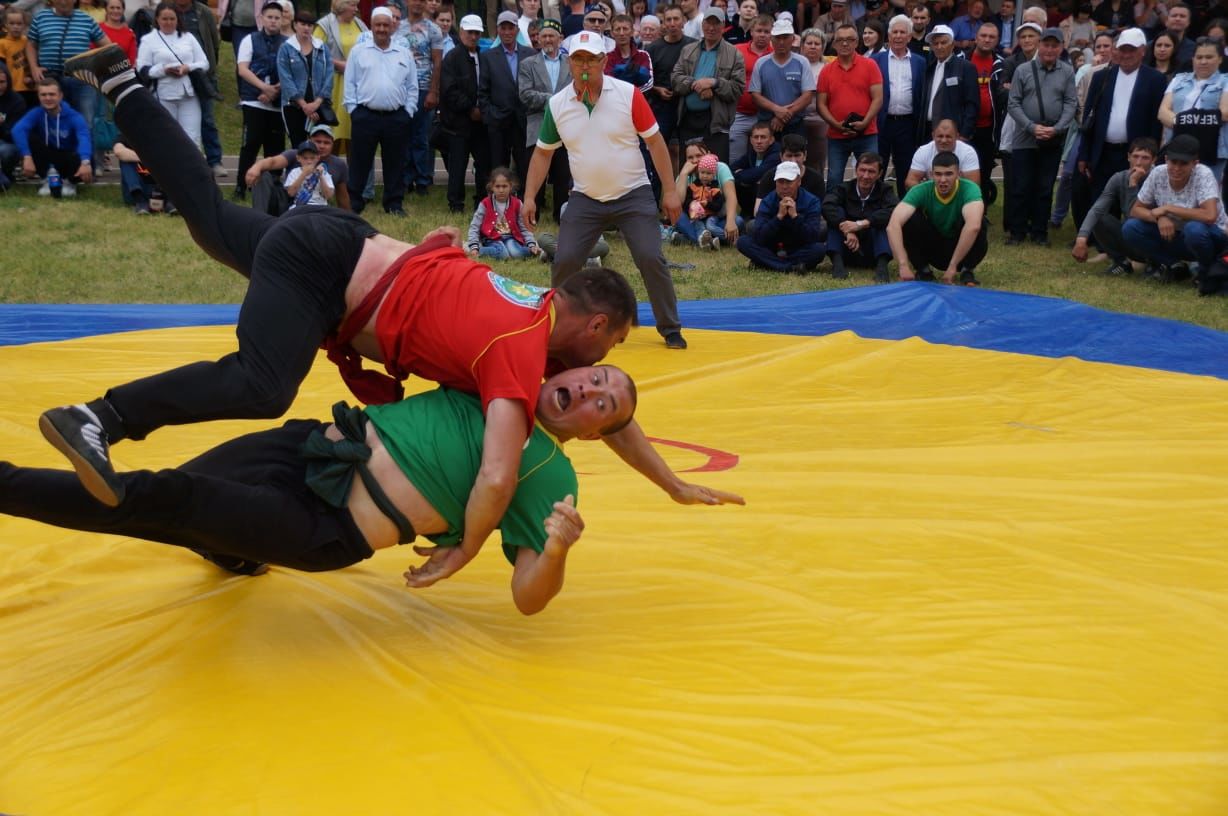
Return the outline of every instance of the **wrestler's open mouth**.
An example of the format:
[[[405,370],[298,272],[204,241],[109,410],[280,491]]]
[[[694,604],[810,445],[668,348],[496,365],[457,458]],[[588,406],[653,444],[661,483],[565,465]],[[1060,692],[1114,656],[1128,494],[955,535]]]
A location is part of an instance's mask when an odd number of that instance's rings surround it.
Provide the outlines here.
[[[571,399],[569,391],[565,388],[559,388],[556,392],[556,403],[560,410],[564,411],[570,406]]]

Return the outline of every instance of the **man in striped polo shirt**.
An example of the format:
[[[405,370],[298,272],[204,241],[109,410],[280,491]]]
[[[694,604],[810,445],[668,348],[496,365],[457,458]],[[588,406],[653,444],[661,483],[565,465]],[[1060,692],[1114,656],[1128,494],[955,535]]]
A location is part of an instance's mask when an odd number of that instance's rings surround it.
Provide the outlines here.
[[[107,45],[111,42],[97,23],[85,12],[74,9],[74,0],[50,0],[50,7],[38,13],[34,18],[27,35],[28,41],[26,52],[30,73],[36,85],[46,76],[59,79],[65,99],[91,126],[100,104],[100,94],[91,86],[63,74],[64,63],[69,58],[97,46]]]
[[[571,38],[570,65],[573,84],[554,95],[547,104],[533,157],[529,165],[522,212],[530,226],[536,226],[536,195],[548,171],[554,151],[566,146],[574,187],[562,218],[551,281],[555,287],[582,268],[596,240],[608,224],[617,225],[645,282],[657,328],[669,348],[685,350],[673,281],[661,249],[657,206],[638,145],[643,137],[659,178],[672,179],[670,159],[655,118],[643,94],[632,85],[603,75],[607,58],[601,34],[581,32]],[[676,221],[682,206],[673,185],[665,184],[661,203],[671,222]]]

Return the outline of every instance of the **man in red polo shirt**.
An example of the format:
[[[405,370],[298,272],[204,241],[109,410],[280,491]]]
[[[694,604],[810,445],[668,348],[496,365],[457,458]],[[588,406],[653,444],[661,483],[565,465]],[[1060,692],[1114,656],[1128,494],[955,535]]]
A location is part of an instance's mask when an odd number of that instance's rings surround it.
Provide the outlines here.
[[[883,97],[881,72],[873,60],[857,54],[858,32],[853,24],[843,24],[837,28],[833,40],[837,59],[823,70],[818,79],[818,112],[829,125],[828,142],[828,172],[826,190],[830,193],[843,182],[848,159],[868,151],[877,153],[877,116]]]

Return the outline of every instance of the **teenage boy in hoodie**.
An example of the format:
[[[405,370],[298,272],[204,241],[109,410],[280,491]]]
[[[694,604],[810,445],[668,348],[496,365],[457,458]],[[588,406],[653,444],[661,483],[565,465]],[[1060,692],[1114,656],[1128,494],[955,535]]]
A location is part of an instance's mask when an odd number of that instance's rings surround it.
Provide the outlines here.
[[[47,76],[37,83],[39,106],[27,112],[12,128],[13,141],[21,152],[23,173],[28,177],[38,176],[46,179],[50,165],[55,165],[63,178],[63,196],[76,195],[75,183],[90,183],[92,179],[92,146],[89,123],[63,100],[63,93],[57,80]],[[45,182],[39,191],[39,195],[50,195],[49,182]]]

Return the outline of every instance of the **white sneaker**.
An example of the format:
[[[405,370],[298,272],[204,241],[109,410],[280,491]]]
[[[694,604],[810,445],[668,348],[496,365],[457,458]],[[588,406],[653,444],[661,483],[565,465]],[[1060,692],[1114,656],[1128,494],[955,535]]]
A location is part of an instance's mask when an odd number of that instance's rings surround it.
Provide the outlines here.
[[[50,197],[50,190],[49,181],[44,181],[44,182],[39,189],[37,195],[44,197]]]
[[[711,249],[714,251],[719,251],[721,247],[721,242],[719,238],[714,237],[712,238]]]
[[[700,234],[698,240],[698,244],[701,249],[712,249],[713,235],[710,230],[705,229]]]
[[[215,178],[227,178],[229,174],[225,167],[220,164],[212,166],[212,171]]]
[[[73,197],[77,194],[77,189],[76,185],[66,179],[62,183],[62,197],[66,198]]]

